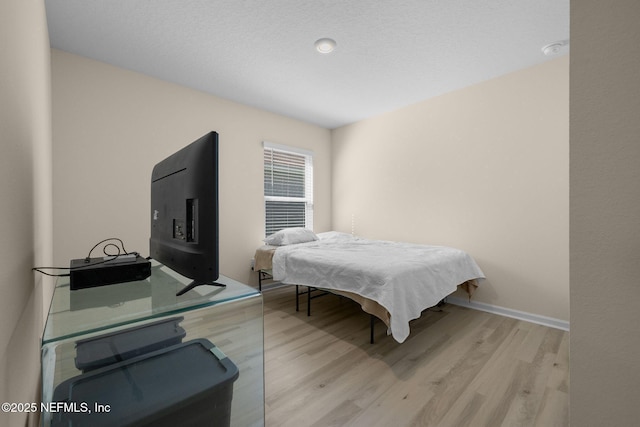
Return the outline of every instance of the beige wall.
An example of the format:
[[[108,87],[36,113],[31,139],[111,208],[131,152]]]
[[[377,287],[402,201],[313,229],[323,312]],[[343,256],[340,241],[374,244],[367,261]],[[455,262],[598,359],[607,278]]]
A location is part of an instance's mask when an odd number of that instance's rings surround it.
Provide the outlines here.
[[[71,259],[83,257],[94,244],[105,238],[118,237],[125,241],[127,249],[147,256],[150,225],[150,178],[152,167],[159,161],[211,130],[220,133],[220,273],[244,282],[256,282],[255,274],[250,273],[250,261],[264,236],[263,177],[262,140],[302,147],[314,151],[315,184],[315,230],[324,231],[330,229],[330,131],[319,127],[224,100],[219,98],[58,50],[52,50],[54,190],[55,262],[64,266]]]
[[[337,129],[333,133],[333,225],[335,229],[367,237],[452,246],[466,250],[477,260],[487,277],[474,297],[474,301],[569,321],[568,165],[569,59],[564,57],[432,99],[377,117]]]
[[[0,402],[38,402],[40,394],[38,381],[40,373],[40,339],[44,316],[43,311],[48,308],[52,288],[50,282],[30,269],[36,265],[48,265],[51,261],[51,125],[49,43],[43,1],[8,0],[0,2],[0,145],[0,216],[3,225],[0,248]],[[0,426],[34,425],[38,419],[38,414],[0,412]]]
[[[571,2],[571,141],[570,145],[571,221],[570,233],[571,255],[571,391],[570,398],[572,425],[584,427],[615,426],[636,426],[640,417],[639,392],[640,388],[640,288],[637,281],[640,276],[640,68],[640,2],[633,0],[610,2],[587,0]]]

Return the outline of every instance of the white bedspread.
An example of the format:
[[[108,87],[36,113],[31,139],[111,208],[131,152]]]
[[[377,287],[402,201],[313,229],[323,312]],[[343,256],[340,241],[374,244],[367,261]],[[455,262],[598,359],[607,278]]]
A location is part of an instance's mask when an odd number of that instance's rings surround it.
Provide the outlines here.
[[[352,292],[375,301],[387,309],[391,315],[391,334],[401,344],[410,334],[409,321],[418,318],[423,310],[436,305],[439,301],[456,290],[457,286],[468,280],[481,279],[485,276],[471,256],[462,250],[446,247],[363,239],[340,233],[327,233],[331,236],[317,241],[278,247],[273,257],[273,278],[287,284],[297,284]]]

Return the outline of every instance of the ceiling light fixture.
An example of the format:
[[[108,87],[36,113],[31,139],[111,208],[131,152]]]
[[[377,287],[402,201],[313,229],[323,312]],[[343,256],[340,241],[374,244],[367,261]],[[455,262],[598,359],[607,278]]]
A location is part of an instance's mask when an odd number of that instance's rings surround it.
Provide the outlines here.
[[[321,38],[314,43],[315,46],[317,51],[323,54],[327,54],[332,52],[335,48],[337,44],[336,43],[333,39],[327,38]]]
[[[569,44],[569,40],[561,40],[563,41],[558,41],[547,45],[542,48],[542,52],[547,56],[552,56],[560,54],[563,50],[565,46]]]

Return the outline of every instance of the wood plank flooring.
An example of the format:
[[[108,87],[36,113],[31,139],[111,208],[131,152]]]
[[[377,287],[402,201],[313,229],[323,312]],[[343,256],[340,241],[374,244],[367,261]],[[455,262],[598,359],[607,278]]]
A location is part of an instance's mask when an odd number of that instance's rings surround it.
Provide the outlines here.
[[[311,317],[306,317],[306,301],[301,304],[300,312],[295,312],[295,287],[288,286],[264,291],[265,367],[265,396],[266,426],[322,427],[327,426],[441,426],[446,427],[477,426],[533,426],[548,427],[569,425],[568,395],[569,383],[568,332],[448,304],[441,309],[426,310],[421,318],[411,322],[411,335],[402,345],[387,335],[383,322],[376,321],[376,344],[369,344],[369,316],[350,300],[331,295],[313,300]]]

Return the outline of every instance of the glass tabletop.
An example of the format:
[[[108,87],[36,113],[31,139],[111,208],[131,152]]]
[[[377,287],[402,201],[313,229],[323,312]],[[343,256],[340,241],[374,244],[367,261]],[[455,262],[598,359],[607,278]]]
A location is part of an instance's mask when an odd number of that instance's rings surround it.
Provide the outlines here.
[[[77,290],[70,290],[68,277],[60,278],[57,283],[43,335],[42,345],[52,342],[77,336],[96,332],[137,322],[237,300],[260,295],[256,289],[221,275],[216,282],[227,286],[223,287],[207,285],[199,286],[178,297],[176,293],[192,281],[180,275],[152,259],[151,276],[145,280]]]

